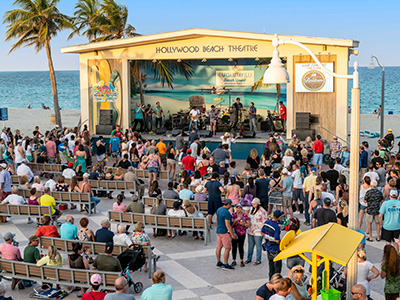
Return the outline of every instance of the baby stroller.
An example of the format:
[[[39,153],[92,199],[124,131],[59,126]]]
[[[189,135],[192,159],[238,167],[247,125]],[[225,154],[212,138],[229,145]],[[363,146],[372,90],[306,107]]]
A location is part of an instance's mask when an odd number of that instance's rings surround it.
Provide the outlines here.
[[[122,269],[122,275],[127,279],[129,286],[133,285],[135,293],[140,293],[143,289],[143,284],[140,282],[136,282],[136,283],[132,280],[131,275],[134,271],[139,270],[144,265],[146,260],[142,246],[137,244],[133,244],[124,251],[117,256],[117,258],[120,262]]]

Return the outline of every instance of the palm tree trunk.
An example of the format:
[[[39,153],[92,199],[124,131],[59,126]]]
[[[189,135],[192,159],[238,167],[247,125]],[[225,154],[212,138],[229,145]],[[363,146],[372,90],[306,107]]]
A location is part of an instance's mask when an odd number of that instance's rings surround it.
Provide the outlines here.
[[[60,110],[58,102],[58,97],[56,81],[55,73],[51,55],[50,41],[47,40],[45,43],[46,50],[48,61],[50,77],[52,92],[54,104],[54,108],[56,120],[56,124],[62,129],[62,125],[61,116]]]

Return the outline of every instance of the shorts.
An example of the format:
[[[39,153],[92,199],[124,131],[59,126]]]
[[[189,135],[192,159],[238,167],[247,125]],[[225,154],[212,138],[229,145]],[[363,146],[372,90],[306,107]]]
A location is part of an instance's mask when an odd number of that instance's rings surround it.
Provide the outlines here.
[[[174,165],[176,161],[175,159],[169,159],[168,157],[167,162],[169,164]]]
[[[358,206],[359,212],[360,210],[364,210],[368,207],[366,206],[365,206],[359,203]]]
[[[102,155],[96,155],[97,159],[98,162],[102,162],[105,158],[105,154],[100,154]]]
[[[148,173],[154,173],[158,174],[159,172],[158,168],[154,167],[149,167],[148,169]]]
[[[56,216],[60,215],[60,210],[56,209],[55,208],[55,213],[54,211],[53,215]]]
[[[366,214],[366,218],[365,216],[366,222],[371,223],[376,222],[374,223],[379,223],[379,215],[371,215],[367,213]]]
[[[13,159],[12,158],[9,158],[5,159],[5,160],[8,165],[13,165],[14,163]]]
[[[297,188],[293,190],[293,195],[292,197],[294,201],[301,200],[299,201],[303,201],[303,190],[301,188]]]
[[[120,151],[113,151],[112,150],[111,155],[113,158],[118,158],[120,154]]]
[[[315,153],[313,156],[313,164],[316,165],[322,165],[323,161],[323,154],[321,153]]]
[[[167,161],[166,154],[160,154],[160,158],[162,165],[166,166],[167,165]]]
[[[285,207],[290,207],[292,204],[292,197],[284,196],[282,196],[282,205]]]
[[[54,157],[47,157],[48,163],[51,164],[56,164],[56,158]]]
[[[232,238],[229,233],[224,233],[226,234],[217,234],[217,247],[222,247],[226,249],[231,249],[232,247]]]
[[[208,205],[208,214],[210,215],[214,215],[216,212],[218,208],[222,207],[222,204],[221,199],[217,200],[210,200],[209,198]]]
[[[387,230],[384,228],[382,228],[382,235],[381,235],[384,240],[390,243],[394,241],[395,239],[399,239],[400,231],[400,230]]]

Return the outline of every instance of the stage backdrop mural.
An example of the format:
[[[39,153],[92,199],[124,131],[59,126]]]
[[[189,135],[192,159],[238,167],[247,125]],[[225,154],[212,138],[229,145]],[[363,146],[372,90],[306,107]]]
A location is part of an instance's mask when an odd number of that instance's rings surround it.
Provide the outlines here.
[[[154,75],[146,69],[142,72],[146,75],[144,83],[144,94],[145,104],[155,105],[158,100],[163,108],[166,117],[169,111],[171,114],[181,110],[189,109],[189,97],[196,95],[200,95],[204,97],[206,103],[207,111],[212,104],[219,105],[223,108],[234,102],[238,96],[245,107],[250,107],[250,102],[254,102],[259,113],[266,117],[266,110],[273,111],[276,105],[277,94],[275,85],[265,86],[259,87],[251,94],[251,87],[262,78],[266,68],[257,66],[257,61],[253,59],[236,59],[231,61],[224,59],[219,59],[215,60],[199,60],[195,61],[194,70],[194,74],[188,81],[184,76],[175,75],[173,82],[173,89],[168,88],[166,84],[163,88],[159,81],[154,79]],[[281,90],[280,99],[286,104],[286,85],[281,85]],[[132,96],[132,107],[141,100],[138,94]]]

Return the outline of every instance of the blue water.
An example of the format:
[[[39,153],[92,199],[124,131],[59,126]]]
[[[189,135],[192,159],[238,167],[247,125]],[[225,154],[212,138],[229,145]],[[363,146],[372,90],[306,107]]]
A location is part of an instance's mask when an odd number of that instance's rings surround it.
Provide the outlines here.
[[[49,75],[47,71],[39,72],[0,72],[0,87],[1,95],[0,106],[5,107],[26,108],[30,103],[33,108],[40,108],[42,103],[52,108],[53,103]],[[361,113],[372,113],[374,109],[378,109],[381,100],[381,76],[382,72],[380,68],[372,70],[365,67],[359,68],[360,78],[361,100]],[[79,71],[56,71],[56,75],[58,90],[59,102],[62,109],[80,109],[80,104]],[[400,107],[398,103],[400,87],[400,67],[386,67],[385,86],[385,113],[392,111],[396,114],[400,114]],[[258,103],[264,99],[272,100],[276,95],[264,93],[261,95],[251,96],[248,94],[240,95],[246,105],[257,97]],[[170,94],[166,93],[160,93],[160,96],[174,98],[182,101],[188,99],[187,94],[183,93]],[[214,98],[219,96],[204,93],[207,103],[212,103]],[[350,102],[350,90],[352,83],[350,79],[349,84],[349,104]],[[262,108],[271,109],[271,105],[266,103],[266,107],[259,107]],[[228,101],[227,94],[222,97]],[[285,95],[282,95],[282,99],[285,100]],[[352,68],[348,71],[352,74]],[[236,95],[232,92],[232,98]],[[268,103],[272,101],[264,101]]]

